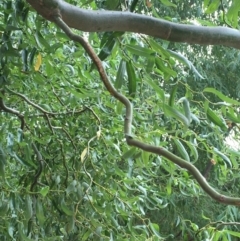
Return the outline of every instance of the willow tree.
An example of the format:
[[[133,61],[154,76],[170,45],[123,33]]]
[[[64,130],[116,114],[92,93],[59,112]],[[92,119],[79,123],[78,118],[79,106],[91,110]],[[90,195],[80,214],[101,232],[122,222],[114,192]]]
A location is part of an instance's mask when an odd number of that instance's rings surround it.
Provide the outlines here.
[[[240,102],[213,87],[205,87],[199,90],[187,84],[187,77],[183,74],[186,68],[196,84],[207,78],[185,57],[186,51],[171,48],[168,42],[177,42],[190,44],[223,46],[240,49],[240,32],[233,27],[237,27],[236,1],[224,11],[222,24],[229,26],[205,26],[177,23],[146,15],[134,13],[138,8],[138,1],[129,1],[130,6],[123,11],[87,10],[61,0],[21,1],[14,3],[7,1],[2,4],[4,15],[2,22],[2,47],[1,104],[3,123],[8,123],[2,125],[1,172],[4,182],[1,209],[4,215],[4,222],[9,228],[4,235],[25,240],[38,237],[56,240],[72,239],[93,240],[145,240],[151,238],[158,240],[172,235],[175,239],[182,236],[185,241],[192,236],[207,234],[216,240],[220,237],[239,236],[236,232],[228,230],[226,225],[238,225],[238,222],[226,222],[224,231],[218,232],[213,229],[214,225],[219,229],[218,223],[212,223],[200,228],[192,221],[192,229],[185,227],[187,221],[179,216],[170,226],[178,225],[180,231],[160,232],[161,222],[154,220],[152,210],[167,209],[175,190],[180,193],[201,199],[202,190],[220,203],[240,206],[240,198],[217,190],[208,183],[208,174],[214,172],[213,184],[231,180],[235,183],[237,178],[239,152],[225,145],[226,138],[239,122],[238,106]],[[205,0],[204,5],[207,13],[218,12],[218,7],[225,8],[221,0],[210,3]],[[208,47],[206,53],[211,53],[212,47]],[[229,193],[234,194],[236,190],[232,188]],[[11,214],[17,214],[15,218],[11,218]],[[210,170],[215,165],[215,171]],[[31,11],[30,5],[36,12]]]

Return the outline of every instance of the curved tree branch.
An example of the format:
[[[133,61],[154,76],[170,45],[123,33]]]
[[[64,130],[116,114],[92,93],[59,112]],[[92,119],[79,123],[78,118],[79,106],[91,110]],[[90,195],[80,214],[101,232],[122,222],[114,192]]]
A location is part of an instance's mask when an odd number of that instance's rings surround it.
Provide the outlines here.
[[[206,180],[199,171],[194,165],[173,154],[167,150],[161,147],[158,147],[146,144],[140,141],[134,139],[131,134],[132,118],[132,106],[129,100],[115,89],[109,80],[107,75],[104,69],[101,61],[92,48],[82,37],[75,34],[72,31],[60,17],[58,13],[52,20],[64,31],[69,38],[81,44],[86,51],[89,55],[96,66],[101,77],[102,81],[109,92],[125,106],[126,110],[126,114],[124,122],[124,129],[126,140],[128,145],[135,146],[145,151],[157,154],[162,156],[166,158],[179,166],[188,170],[192,174],[204,191],[210,195],[211,197],[219,202],[240,206],[240,198],[236,198],[222,195],[209,185]]]
[[[68,26],[82,31],[91,32],[118,31],[140,33],[170,41],[179,42],[185,42],[190,44],[213,45],[222,45],[237,48],[235,49],[240,49],[240,31],[226,27],[209,27],[174,23],[160,19],[130,12],[108,11],[95,11],[82,9],[76,6],[74,6],[62,0],[26,0],[37,12],[47,19],[54,22],[54,17],[59,15]]]

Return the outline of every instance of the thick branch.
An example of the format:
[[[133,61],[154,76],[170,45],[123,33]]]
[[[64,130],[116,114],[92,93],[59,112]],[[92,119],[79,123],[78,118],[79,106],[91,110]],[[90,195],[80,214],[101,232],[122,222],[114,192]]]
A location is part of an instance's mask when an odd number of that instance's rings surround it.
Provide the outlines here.
[[[129,145],[135,146],[145,151],[157,154],[163,156],[174,163],[181,167],[186,169],[192,174],[204,191],[210,195],[211,197],[219,202],[240,206],[240,198],[236,198],[222,195],[209,185],[206,180],[195,166],[189,162],[182,159],[163,148],[150,145],[144,143],[134,139],[131,135],[132,117],[132,106],[129,100],[115,89],[109,80],[104,69],[101,61],[92,48],[82,37],[77,35],[72,32],[68,26],[64,23],[60,17],[56,16],[54,22],[73,40],[80,43],[84,48],[89,55],[96,66],[99,72],[101,78],[105,86],[110,93],[117,99],[122,103],[123,103],[126,109],[126,115],[124,123],[124,129],[126,140]]]
[[[68,26],[82,31],[91,32],[119,31],[140,33],[170,41],[179,42],[185,42],[190,44],[213,45],[221,45],[228,46],[240,49],[240,31],[225,27],[208,27],[175,23],[139,14],[129,12],[109,11],[99,11],[85,10],[67,3],[62,0],[25,0],[30,3],[37,12],[50,21],[54,21],[54,16],[61,16],[63,20]]]

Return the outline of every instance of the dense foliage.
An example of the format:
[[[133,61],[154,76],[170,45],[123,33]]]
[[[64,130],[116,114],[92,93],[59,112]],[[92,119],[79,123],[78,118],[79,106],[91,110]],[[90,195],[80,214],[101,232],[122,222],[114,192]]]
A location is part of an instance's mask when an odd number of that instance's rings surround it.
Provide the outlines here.
[[[238,240],[240,219],[238,207],[219,204],[206,195],[189,173],[166,159],[126,145],[123,131],[124,107],[108,93],[101,82],[97,70],[81,46],[73,42],[57,27],[40,16],[22,0],[2,0],[0,4],[0,100],[1,117],[0,128],[0,240],[177,240]],[[83,33],[75,31],[88,40],[100,57],[114,86],[128,97],[134,105],[133,131],[137,138],[151,144],[164,147],[173,153],[193,163],[217,191],[230,196],[239,196],[239,129],[240,117],[239,108],[240,102],[239,51],[219,46],[192,46],[164,41],[135,33],[108,32],[104,33]],[[83,8],[125,11],[129,10],[176,22],[238,28],[238,1],[203,0],[173,1],[164,0],[128,1],[110,0],[102,1],[72,0],[68,2]]]

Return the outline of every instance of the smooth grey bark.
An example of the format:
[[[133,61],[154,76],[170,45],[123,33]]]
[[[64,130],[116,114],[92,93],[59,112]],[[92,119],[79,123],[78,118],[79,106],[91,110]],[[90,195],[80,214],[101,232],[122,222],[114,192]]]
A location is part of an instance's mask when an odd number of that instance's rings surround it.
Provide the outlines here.
[[[179,42],[185,42],[190,44],[213,45],[223,45],[240,49],[240,31],[226,27],[209,27],[174,23],[160,19],[144,15],[127,12],[111,11],[95,11],[82,9],[76,6],[74,6],[62,0],[25,0],[28,2],[41,14],[50,21],[54,21],[51,15],[58,13],[69,27],[88,32],[118,31],[140,33],[170,41]]]

